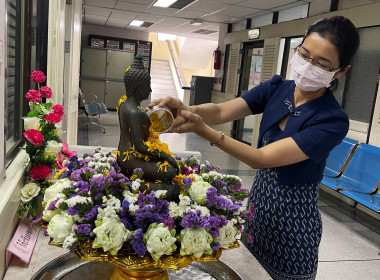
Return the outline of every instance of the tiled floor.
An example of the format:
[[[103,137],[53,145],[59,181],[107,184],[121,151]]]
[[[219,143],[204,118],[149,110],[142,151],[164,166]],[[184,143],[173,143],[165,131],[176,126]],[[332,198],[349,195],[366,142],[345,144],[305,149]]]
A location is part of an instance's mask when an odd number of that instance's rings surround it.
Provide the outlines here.
[[[320,195],[319,207],[323,222],[323,234],[320,249],[319,266],[317,280],[352,280],[356,279],[365,280],[380,279],[380,221],[362,212],[357,210],[322,191]],[[255,172],[247,165],[229,156],[217,148],[210,146],[208,142],[194,134],[165,134],[161,136],[161,140],[167,143],[172,151],[199,151],[202,155],[202,160],[208,160],[212,163],[219,166],[226,172],[241,177],[246,188],[250,188]],[[119,139],[119,125],[116,113],[111,111],[109,115],[103,115],[99,118],[93,118],[107,129],[105,135],[98,127],[81,127],[78,133],[78,145],[82,145],[110,147],[117,147]],[[237,249],[227,251],[223,253],[222,260],[236,270],[244,279],[251,280],[271,279],[243,245]],[[85,115],[81,114],[79,120],[79,124],[86,120]]]

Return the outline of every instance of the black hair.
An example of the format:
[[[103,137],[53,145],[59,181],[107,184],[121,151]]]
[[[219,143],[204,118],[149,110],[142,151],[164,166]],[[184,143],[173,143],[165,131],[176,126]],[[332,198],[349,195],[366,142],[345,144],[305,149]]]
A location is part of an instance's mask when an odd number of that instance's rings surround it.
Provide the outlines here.
[[[331,17],[327,17],[320,20],[311,25],[307,30],[302,42],[313,32],[318,33],[322,37],[328,39],[336,48],[338,52],[339,56],[340,67],[345,67],[349,65],[350,61],[353,56],[357,51],[360,43],[360,39],[359,34],[355,26],[349,19],[342,16],[333,16]]]
[[[124,82],[127,96],[135,94],[136,90],[144,86],[148,83],[150,83],[151,78],[149,73],[144,64],[142,56],[138,54],[139,55],[135,56],[133,64],[129,67],[127,69],[124,75]]]
[[[349,65],[351,59],[355,54],[359,48],[360,40],[359,34],[355,26],[349,19],[342,16],[333,16],[331,17],[327,17],[317,21],[308,28],[302,42],[303,43],[308,36],[312,33],[318,33],[322,37],[328,39],[336,48],[338,52],[339,58],[339,67],[343,69],[345,67]],[[329,89],[333,91],[337,88],[338,82],[336,78]]]

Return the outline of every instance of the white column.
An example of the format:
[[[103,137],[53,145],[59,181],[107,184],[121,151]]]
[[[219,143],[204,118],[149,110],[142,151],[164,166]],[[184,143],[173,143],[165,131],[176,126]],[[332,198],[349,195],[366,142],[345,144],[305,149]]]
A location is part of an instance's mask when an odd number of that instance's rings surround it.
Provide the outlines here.
[[[65,114],[63,122],[63,126],[66,133],[63,137],[67,141],[69,145],[75,145],[77,141],[77,130],[78,108],[79,77],[80,69],[81,34],[82,24],[81,25],[82,16],[82,0],[72,1],[72,5],[66,5],[66,10],[65,39],[70,46],[69,52],[64,53],[64,63],[65,67],[64,72],[64,98]]]
[[[375,103],[375,108],[372,121],[370,134],[369,143],[370,144],[375,146],[380,147],[380,86],[378,86],[377,97]],[[378,82],[379,84],[379,81],[380,77],[379,77]]]
[[[51,102],[55,104],[63,104],[64,59],[65,26],[65,12],[66,0],[50,0],[49,3],[48,36],[48,45],[47,74],[47,84],[52,90],[53,94]]]

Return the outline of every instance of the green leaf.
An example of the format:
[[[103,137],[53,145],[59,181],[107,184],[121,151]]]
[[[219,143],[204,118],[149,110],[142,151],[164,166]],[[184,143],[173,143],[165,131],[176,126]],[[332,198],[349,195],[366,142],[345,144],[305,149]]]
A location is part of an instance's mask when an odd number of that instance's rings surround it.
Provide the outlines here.
[[[52,106],[52,103],[45,103],[41,104],[43,105],[45,109],[49,110]]]
[[[30,111],[27,115],[26,119],[27,118],[32,117],[37,117],[38,116],[37,112],[34,111]],[[24,116],[23,119],[25,118]]]

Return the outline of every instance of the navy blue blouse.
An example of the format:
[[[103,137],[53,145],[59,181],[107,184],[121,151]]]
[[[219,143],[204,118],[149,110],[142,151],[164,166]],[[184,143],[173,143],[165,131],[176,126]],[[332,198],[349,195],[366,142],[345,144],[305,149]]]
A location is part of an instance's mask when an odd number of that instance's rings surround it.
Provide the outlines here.
[[[322,178],[327,158],[331,150],[343,140],[348,131],[349,125],[349,120],[347,115],[336,100],[332,93],[328,90],[323,96],[303,104],[295,108],[294,105],[294,95],[295,83],[291,80],[282,80],[281,76],[275,75],[271,80],[264,82],[243,94],[241,97],[246,101],[253,114],[263,113],[259,131],[258,148],[262,147],[262,139],[263,135],[271,126],[276,124],[286,116],[289,115],[284,131],[277,140],[292,137],[297,144],[304,153],[310,157],[307,160],[278,168],[279,172],[278,180],[279,184],[299,184],[320,182]]]

